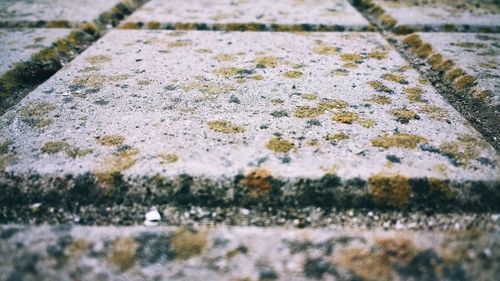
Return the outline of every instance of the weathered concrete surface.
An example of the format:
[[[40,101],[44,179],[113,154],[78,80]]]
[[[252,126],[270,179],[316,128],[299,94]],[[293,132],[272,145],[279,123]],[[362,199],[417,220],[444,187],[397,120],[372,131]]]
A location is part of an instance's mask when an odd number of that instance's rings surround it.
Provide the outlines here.
[[[307,24],[307,28],[316,29],[321,25],[323,29],[358,30],[368,28],[368,23],[346,0],[331,0],[327,1],[309,0],[303,0],[299,1],[291,0],[267,1],[266,0],[252,1],[241,0],[237,1],[226,0],[222,1],[207,0],[201,1],[172,1],[152,0],[125,20],[130,23],[146,23],[145,27],[154,28],[177,27],[186,27],[190,24],[198,24],[209,29],[253,29],[255,25],[249,26],[245,28],[245,24],[262,24],[266,28],[277,25],[271,29],[286,29],[285,26],[293,25],[298,30],[301,24]]]
[[[44,48],[50,47],[57,39],[65,37],[72,31],[69,29],[45,29],[0,29],[0,42],[2,42],[2,48],[0,48],[0,77],[16,63],[30,60],[31,56]]]
[[[96,19],[101,13],[109,11],[122,0],[106,0],[108,1],[92,0],[71,1],[63,0],[2,0],[0,3],[0,21],[2,25],[12,25],[16,23],[31,22],[45,22],[49,23],[49,27],[66,27],[69,25],[77,25],[86,22],[90,22]]]
[[[243,227],[225,227],[193,229],[186,228],[106,227],[86,227],[65,225],[31,227],[11,225],[0,227],[0,253],[3,258],[0,268],[0,280],[71,280],[280,280],[490,280],[499,274],[500,240],[499,234],[473,230],[444,232],[392,232],[377,231],[369,232],[345,228],[299,229]]]
[[[118,186],[125,183],[116,176],[124,175],[124,181],[136,187],[140,197],[145,196],[141,183],[171,186],[154,192],[182,192],[165,200],[183,200],[197,192],[230,201],[242,191],[252,198],[268,196],[270,200],[310,192],[310,185],[318,185],[316,192],[337,192],[328,185],[359,186],[349,191],[370,197],[377,203],[394,207],[406,205],[412,196],[412,186],[424,194],[436,192],[448,199],[448,184],[455,185],[460,195],[453,195],[453,200],[478,203],[478,198],[468,193],[488,192],[486,200],[498,192],[498,155],[460,115],[443,100],[377,33],[325,33],[303,34],[271,33],[221,33],[148,31],[112,31],[36,90],[0,119],[3,148],[3,168],[7,173],[1,179],[6,186],[30,186],[21,192],[40,192],[34,186],[54,188],[63,175],[73,175],[68,179],[78,185]],[[310,202],[331,198],[310,194]],[[493,184],[493,189],[475,186],[481,182]],[[412,179],[424,179],[424,187],[419,187],[421,182]],[[85,180],[75,180],[76,176],[84,176]],[[361,181],[347,182],[355,177]],[[318,180],[310,183],[301,179]]]
[[[433,0],[429,1],[425,0],[405,0],[399,1],[383,0],[363,1],[366,2],[371,2],[384,10],[387,15],[386,19],[390,16],[397,21],[396,28],[403,27],[421,30],[469,31],[498,31],[500,28],[500,9],[497,1],[493,0],[444,0]],[[378,9],[374,13],[380,13]]]
[[[443,56],[443,61],[448,60],[453,61],[454,65],[448,71],[458,71],[455,69],[460,69],[465,73],[474,77],[476,80],[468,86],[474,86],[472,90],[476,97],[483,100],[494,107],[500,108],[500,69],[498,69],[500,53],[500,35],[494,34],[454,33],[417,33],[424,42],[430,44],[434,52]],[[460,75],[452,76],[453,72],[448,72],[449,76],[448,82],[455,84],[461,82],[457,79]]]

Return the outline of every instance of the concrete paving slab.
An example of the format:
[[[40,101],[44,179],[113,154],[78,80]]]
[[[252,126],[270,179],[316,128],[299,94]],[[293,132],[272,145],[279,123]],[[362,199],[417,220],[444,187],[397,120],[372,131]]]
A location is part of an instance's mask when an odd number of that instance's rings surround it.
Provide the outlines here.
[[[72,31],[69,29],[45,29],[0,29],[0,40],[3,46],[0,50],[0,77],[16,63],[30,60],[31,56],[45,48],[50,47],[57,39],[66,37]]]
[[[368,23],[346,0],[331,0],[327,1],[309,0],[290,0],[268,1],[264,0],[254,1],[241,0],[235,1],[230,0],[218,1],[211,0],[197,1],[192,0],[184,1],[172,1],[152,0],[125,20],[129,23],[144,23],[146,28],[179,28],[230,29],[255,29],[292,30],[307,30],[312,29],[335,30],[359,30],[368,28]]]
[[[371,11],[375,14],[379,15],[381,20],[387,23],[395,24],[396,29],[406,30],[409,29],[424,30],[459,31],[494,31],[498,32],[500,28],[500,8],[497,1],[472,0],[430,0],[404,0],[398,1],[384,0],[363,1],[366,2],[371,2],[383,10],[377,9]]]
[[[221,227],[196,229],[180,227],[86,227],[66,225],[52,226],[45,225],[34,227],[11,225],[0,227],[0,253],[3,258],[0,268],[0,280],[25,280],[29,278],[39,280],[195,280],[403,280],[494,280],[499,271],[500,239],[499,234],[470,230],[439,232],[364,231],[346,228],[295,229],[291,228]]]
[[[454,65],[444,74],[446,80],[457,88],[462,88],[463,74],[467,74],[472,76],[474,81],[471,80],[466,86],[472,86],[473,96],[483,100],[492,106],[497,108],[497,112],[500,112],[500,69],[498,69],[500,53],[500,35],[494,34],[454,33],[418,33],[422,41],[431,45],[434,53],[442,55],[442,62],[447,61],[452,61]]]
[[[77,25],[86,22],[91,22],[97,18],[101,13],[109,11],[122,0],[109,0],[105,1],[95,0],[67,1],[69,0],[2,0],[0,3],[0,25],[12,25],[33,22],[46,22],[49,27],[67,27]]]
[[[22,189],[21,193],[52,189],[59,184],[93,186],[128,186],[127,192],[140,194],[135,199],[144,201],[142,184],[171,187],[154,189],[156,196],[162,200],[184,202],[187,196],[208,196],[212,199],[233,202],[249,200],[288,200],[290,204],[331,204],[331,193],[353,192],[352,196],[362,198],[354,203],[337,196],[338,204],[373,204],[392,207],[429,203],[413,199],[425,194],[412,191],[421,188],[457,204],[477,204],[487,208],[498,191],[498,155],[464,119],[376,33],[223,33],[114,30],[109,33],[1,118],[3,185]],[[486,195],[485,201],[478,204],[476,198]],[[493,188],[464,188],[479,185]],[[330,196],[315,196],[324,191]],[[96,188],[98,194],[107,189]]]

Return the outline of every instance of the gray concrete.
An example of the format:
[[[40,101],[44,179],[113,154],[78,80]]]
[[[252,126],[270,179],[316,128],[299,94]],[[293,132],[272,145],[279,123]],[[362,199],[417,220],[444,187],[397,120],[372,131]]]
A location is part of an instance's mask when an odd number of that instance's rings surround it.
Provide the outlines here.
[[[0,268],[0,280],[55,280],[247,280],[350,280],[354,279],[369,280],[494,280],[499,268],[500,241],[498,233],[479,232],[475,231],[435,232],[364,231],[346,228],[293,229],[285,228],[226,227],[192,229],[169,227],[87,227],[64,225],[31,227],[11,225],[0,227],[0,253],[3,258]]]
[[[20,22],[34,22],[41,21],[52,22],[65,21],[69,23],[78,24],[84,22],[90,22],[97,18],[100,14],[111,10],[114,5],[118,4],[122,0],[108,0],[104,1],[98,0],[81,0],[77,1],[61,0],[2,0],[0,3],[0,21],[9,23]]]
[[[226,0],[222,1],[206,0],[200,1],[190,0],[186,1],[180,0],[172,1],[152,0],[124,21],[129,22],[157,22],[162,24],[191,23],[202,23],[211,26],[215,24],[243,24],[252,23],[288,25],[303,24],[334,26],[336,25],[351,29],[367,28],[368,22],[345,0],[331,0],[327,1],[309,0],[294,1],[290,0],[266,1],[267,0],[251,1],[242,0],[236,1]]]
[[[428,28],[442,30],[443,28],[464,30],[464,25],[471,29],[486,28],[498,29],[500,25],[500,9],[496,1],[472,0],[433,0],[429,1],[425,0],[403,0],[399,1],[385,0],[373,0],[372,2],[382,8],[392,17],[397,20],[397,26],[407,26],[421,28],[426,27]]]
[[[447,59],[454,62],[454,68],[460,68],[466,73],[476,78],[476,85],[472,91],[480,95],[483,93],[483,98],[491,107],[500,106],[500,69],[498,69],[500,52],[500,35],[494,34],[454,33],[418,33],[421,39],[432,46],[435,53],[441,54],[445,60]]]
[[[12,67],[15,63],[29,60],[31,56],[44,48],[50,47],[57,39],[66,37],[70,33],[71,29],[24,29],[20,30],[16,29],[0,29],[0,40],[2,43],[2,48],[0,48],[0,76]]]

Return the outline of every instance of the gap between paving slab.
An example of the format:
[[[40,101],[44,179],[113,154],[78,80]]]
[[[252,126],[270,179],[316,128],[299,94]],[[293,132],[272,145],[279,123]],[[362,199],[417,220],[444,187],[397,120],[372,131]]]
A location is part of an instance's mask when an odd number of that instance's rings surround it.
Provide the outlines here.
[[[40,51],[32,55],[30,59],[24,60],[15,64],[7,71],[0,75],[0,115],[4,113],[6,109],[15,104],[31,91],[60,69],[66,63],[70,61],[99,38],[107,25],[111,25],[116,26],[122,18],[147,1],[141,0],[127,0],[118,3],[109,11],[104,12],[96,19],[92,22],[79,24],[77,29],[71,31],[67,37],[59,39],[51,46]]]
[[[88,280],[109,278],[115,280],[319,280],[494,280],[499,270],[500,241],[498,233],[472,230],[436,232],[365,231],[353,228],[334,228],[304,229],[241,227],[229,227],[223,226],[207,228],[167,227],[148,228],[144,227],[87,227],[66,225],[52,226],[43,225],[34,227],[9,225],[0,227],[0,253],[3,258],[0,268],[0,280],[24,280],[29,277],[37,280],[72,279]]]
[[[114,30],[108,34],[2,117],[3,155],[2,202],[69,201],[97,205],[112,202],[131,204],[167,203],[246,206],[260,204],[298,206],[378,207],[401,208],[461,208],[472,210],[498,209],[498,155],[452,107],[376,33],[223,33]]]

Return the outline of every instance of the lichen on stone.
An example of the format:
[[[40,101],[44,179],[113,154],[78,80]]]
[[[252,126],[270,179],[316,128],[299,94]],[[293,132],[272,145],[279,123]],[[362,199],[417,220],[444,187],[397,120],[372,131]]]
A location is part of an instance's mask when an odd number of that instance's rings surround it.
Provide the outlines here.
[[[388,81],[389,81],[401,84],[408,84],[408,83],[405,76],[401,74],[389,73],[387,73],[383,75],[382,78]]]
[[[48,102],[40,101],[32,102],[23,107],[18,111],[20,119],[24,122],[31,126],[35,128],[41,128],[49,126],[53,122],[52,119],[47,117],[49,113],[56,109],[54,105]]]
[[[81,157],[83,157],[93,152],[93,150],[91,149],[82,149],[72,146],[65,141],[49,141],[45,143],[44,144],[41,149],[42,152],[48,154],[56,154],[60,152],[63,152],[68,156],[72,158]]]
[[[371,95],[370,98],[369,98],[364,101],[372,102],[376,104],[383,105],[387,105],[392,103],[392,99],[390,97],[382,95]]]
[[[130,237],[120,237],[113,241],[111,252],[109,257],[108,255],[108,261],[117,266],[120,270],[124,271],[130,268],[135,264],[136,260],[136,254],[138,246],[134,238]]]
[[[394,109],[390,111],[391,114],[396,117],[396,120],[401,123],[406,124],[415,119],[419,119],[418,115],[414,112],[405,108],[397,108],[399,109]]]
[[[255,59],[256,67],[259,68],[274,68],[278,66],[278,58],[273,56],[263,56]]]
[[[299,78],[303,76],[303,73],[301,71],[293,70],[291,71],[286,71],[283,75],[284,77],[291,78]]]
[[[125,141],[125,137],[124,137],[120,135],[105,135],[97,138],[97,143],[104,146],[118,146],[120,145]]]
[[[394,208],[399,208],[403,207],[407,205],[411,197],[412,189],[409,183],[409,179],[404,176],[396,174],[394,175],[379,174],[371,176],[368,180],[368,187],[373,200],[376,205]]]
[[[229,134],[239,133],[243,133],[245,130],[243,127],[235,125],[229,121],[223,120],[214,120],[216,121],[212,121],[208,122],[208,126],[211,130],[222,133]]]
[[[341,132],[341,133],[332,134],[328,134],[325,138],[325,140],[334,143],[338,143],[340,141],[349,139],[349,135],[348,135],[345,133]]]
[[[171,246],[175,252],[175,258],[182,260],[186,260],[192,257],[199,255],[206,249],[208,245],[207,232],[203,230],[197,231],[192,230],[185,227],[182,227],[174,233],[170,239]]]
[[[295,146],[293,143],[285,139],[283,139],[279,137],[274,137],[270,139],[269,139],[267,143],[266,144],[266,148],[272,151],[279,153],[286,153],[293,149]]]
[[[422,98],[423,91],[421,88],[417,87],[407,87],[403,89],[403,91],[406,95],[410,103],[421,103],[425,101]]]
[[[420,143],[426,143],[427,141],[425,138],[420,136],[406,133],[395,133],[392,135],[385,134],[382,136],[376,137],[371,140],[372,145],[376,147],[381,147],[387,149],[394,147],[410,149],[414,149]]]
[[[179,159],[179,157],[175,154],[161,154],[157,156],[164,161],[165,161],[165,163],[169,164],[177,162]]]
[[[332,45],[322,44],[319,45],[313,48],[313,52],[317,54],[324,55],[333,55],[337,54],[340,50],[339,48]]]
[[[85,61],[93,65],[108,62],[111,60],[111,57],[110,57],[106,55],[94,55],[96,56],[87,57],[86,56]]]
[[[244,177],[241,181],[242,186],[243,186],[248,194],[255,197],[265,196],[272,188],[272,176],[270,172],[264,169],[260,168],[250,172],[246,175]]]

